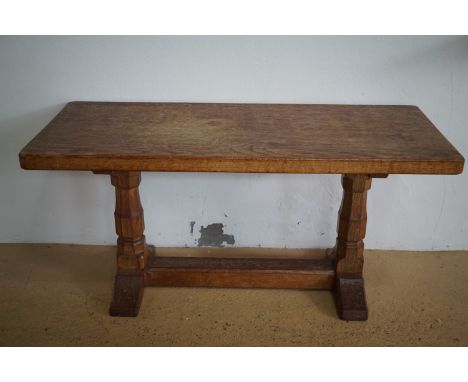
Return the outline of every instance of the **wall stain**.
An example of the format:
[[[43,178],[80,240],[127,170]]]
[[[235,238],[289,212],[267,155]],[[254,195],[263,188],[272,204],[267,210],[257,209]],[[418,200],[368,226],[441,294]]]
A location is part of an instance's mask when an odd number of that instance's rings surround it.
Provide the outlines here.
[[[200,233],[200,237],[198,240],[198,247],[206,246],[219,247],[224,247],[223,243],[233,245],[235,242],[234,235],[224,234],[223,227],[224,227],[222,223],[214,223],[209,225],[205,228],[206,227],[201,226]]]
[[[194,226],[196,222],[195,221],[191,221],[190,224],[190,234],[193,235]]]

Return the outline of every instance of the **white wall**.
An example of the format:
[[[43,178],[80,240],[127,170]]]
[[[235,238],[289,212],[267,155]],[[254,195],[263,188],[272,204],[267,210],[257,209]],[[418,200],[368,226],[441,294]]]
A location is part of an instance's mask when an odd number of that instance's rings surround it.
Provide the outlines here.
[[[0,242],[17,242],[114,243],[113,206],[113,189],[107,176],[97,176],[90,173],[27,171],[20,170],[17,153],[69,100],[117,100],[150,101],[411,104],[418,105],[464,156],[468,157],[468,37],[458,37],[0,37]],[[144,173],[140,194],[145,208],[147,241],[157,245],[174,246],[196,246],[200,226],[218,222],[225,224],[225,233],[235,235],[235,246],[292,247],[327,247],[334,243],[337,215],[341,194],[338,175],[276,175]],[[457,176],[391,176],[385,180],[374,180],[369,196],[367,247],[372,248],[413,249],[468,249],[468,177],[467,173]],[[190,235],[190,221],[195,221],[194,234]]]

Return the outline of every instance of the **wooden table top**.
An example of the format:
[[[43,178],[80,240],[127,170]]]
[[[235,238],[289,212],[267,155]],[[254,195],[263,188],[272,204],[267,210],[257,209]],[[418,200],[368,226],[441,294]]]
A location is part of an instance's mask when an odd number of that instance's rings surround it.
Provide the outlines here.
[[[298,173],[362,173],[381,174],[402,173],[425,174],[456,174],[463,171],[464,158],[460,154],[417,107],[411,106],[272,104],[131,103],[109,102],[71,102],[20,152],[21,167],[25,169],[60,170],[184,171]]]

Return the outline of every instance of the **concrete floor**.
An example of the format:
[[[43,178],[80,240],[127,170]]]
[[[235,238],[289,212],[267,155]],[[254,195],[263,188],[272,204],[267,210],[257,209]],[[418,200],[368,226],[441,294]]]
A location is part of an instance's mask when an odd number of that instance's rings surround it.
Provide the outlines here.
[[[107,246],[0,244],[0,345],[5,346],[218,346],[378,346],[382,345],[419,346],[468,346],[468,252],[457,251],[449,252],[366,251],[365,275],[370,318],[367,322],[343,322],[337,318],[331,291],[214,289],[200,288],[146,288],[140,315],[136,318],[112,318],[107,313],[111,295],[114,272],[114,248]]]

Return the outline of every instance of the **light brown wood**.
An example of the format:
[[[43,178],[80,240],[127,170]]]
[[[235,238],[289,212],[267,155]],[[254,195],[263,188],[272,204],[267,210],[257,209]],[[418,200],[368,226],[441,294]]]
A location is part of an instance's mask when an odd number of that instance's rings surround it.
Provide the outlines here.
[[[60,170],[187,171],[291,173],[350,173],[373,174],[408,173],[435,174],[456,174],[462,172],[464,159],[416,106],[337,105],[149,103],[71,102],[20,152],[21,166],[26,169]]]
[[[153,249],[157,257],[177,257],[230,258],[279,259],[317,259],[315,260],[330,259],[328,249],[310,248],[281,248],[247,247],[158,247]]]
[[[338,235],[335,248],[336,264],[336,291],[337,309],[341,318],[347,320],[367,320],[368,313],[362,274],[364,259],[363,255],[364,249],[364,239],[366,231],[367,217],[366,205],[367,201],[367,192],[371,187],[372,177],[368,175],[344,174],[342,178],[343,196],[341,207],[339,212]]]
[[[137,316],[142,297],[144,284],[143,280],[148,252],[144,234],[144,224],[143,209],[141,205],[138,188],[141,180],[141,172],[124,172],[112,171],[111,176],[111,182],[115,189],[116,196],[115,219],[116,232],[118,236],[117,243],[117,274],[115,280],[113,300],[110,309],[110,314],[117,316]]]
[[[438,174],[457,174],[463,170],[464,159],[416,106],[233,104],[138,103],[71,102],[20,152],[20,165],[26,169],[61,170],[90,170],[97,174],[109,174],[116,191],[117,272],[110,314],[120,316],[137,316],[145,285],[182,286],[303,288],[329,289],[335,287],[338,314],[344,320],[366,320],[368,315],[362,274],[367,194],[373,177],[383,178],[392,173]],[[190,171],[300,173],[342,173],[343,200],[340,212],[336,245],[330,257],[287,260],[276,258],[250,258],[157,256],[145,243],[143,211],[138,192],[142,171]]]
[[[220,258],[198,257],[164,257],[150,256],[148,263],[148,268],[145,275],[145,285],[157,286],[212,287],[263,288],[327,289],[332,289],[335,281],[335,273],[332,260],[328,259],[287,259],[247,258]]]
[[[342,176],[343,198],[339,213],[338,231],[338,235],[335,248],[337,262],[336,269],[338,277],[357,278],[362,277],[364,244],[363,240],[365,236],[367,220],[366,204],[367,202],[367,192],[370,188],[372,179],[369,175],[351,175],[347,174]]]

